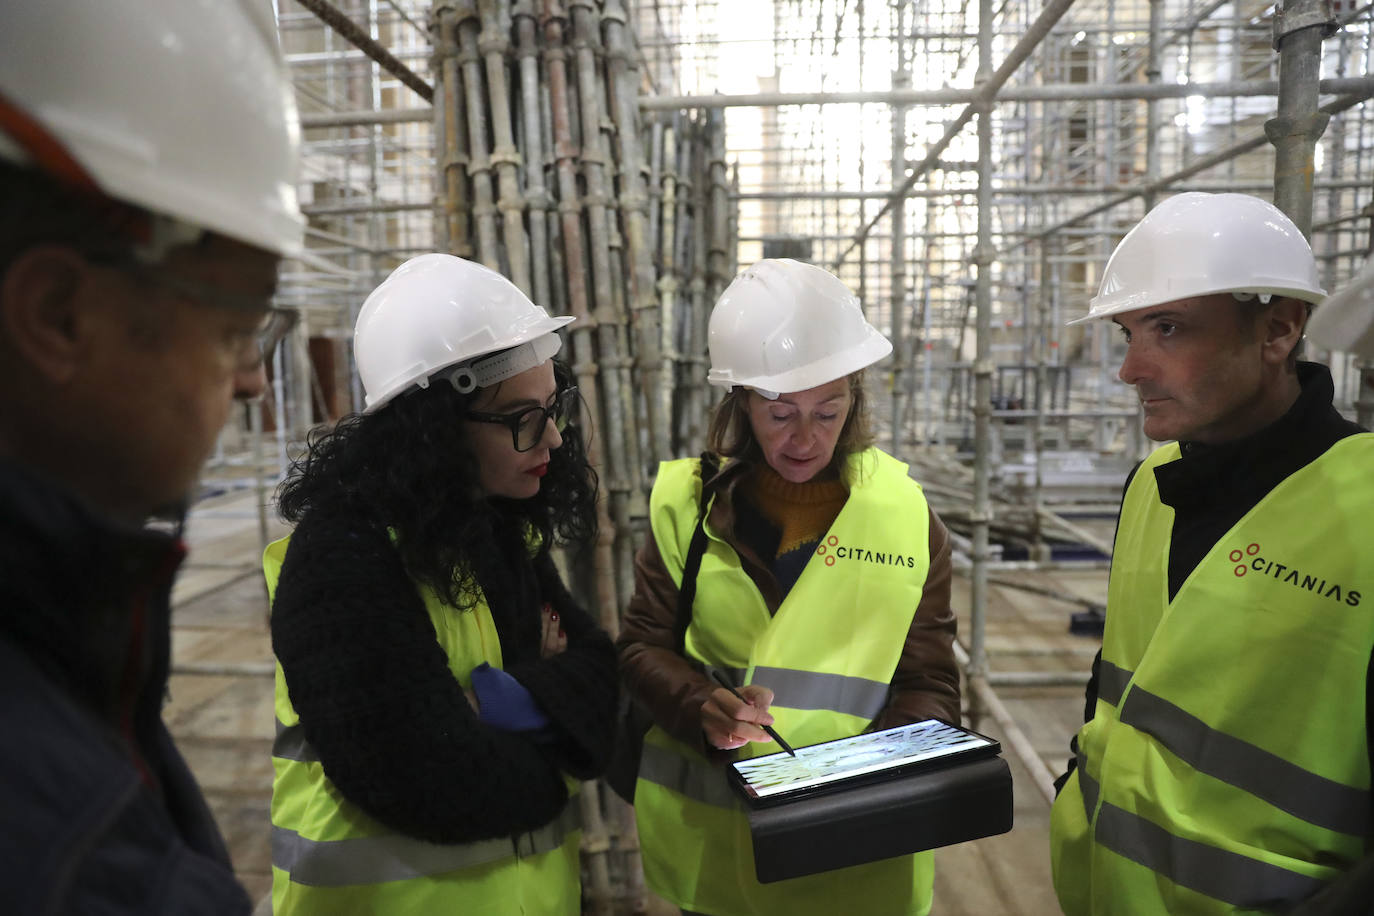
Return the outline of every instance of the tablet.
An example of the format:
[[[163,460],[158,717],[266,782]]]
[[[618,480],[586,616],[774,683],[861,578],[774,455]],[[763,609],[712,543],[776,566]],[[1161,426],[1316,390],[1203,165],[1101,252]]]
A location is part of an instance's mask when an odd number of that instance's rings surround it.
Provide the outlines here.
[[[941,767],[971,759],[995,756],[1001,751],[999,742],[974,732],[933,719],[795,749],[796,757],[781,752],[731,763],[730,780],[752,806],[772,804],[802,796],[924,769]]]

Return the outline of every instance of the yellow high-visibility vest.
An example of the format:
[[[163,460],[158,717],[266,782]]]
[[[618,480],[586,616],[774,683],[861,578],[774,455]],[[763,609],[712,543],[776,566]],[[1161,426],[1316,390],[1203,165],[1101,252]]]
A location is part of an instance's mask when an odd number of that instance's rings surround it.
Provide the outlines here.
[[[436,844],[404,836],[379,823],[343,797],[324,772],[315,752],[305,741],[279,662],[274,676],[277,735],[273,746],[272,849],[274,916],[459,913],[486,916],[562,914],[574,916],[580,912],[580,818],[570,779],[570,800],[559,818],[538,830],[513,837],[462,844]],[[418,587],[454,677],[469,689],[471,670],[484,662],[500,668],[502,657],[498,635],[487,604],[480,600],[472,610],[460,612],[443,602],[430,588]],[[270,595],[274,594],[289,538],[268,545],[262,561]]]
[[[920,486],[908,476],[906,465],[873,448],[850,458],[848,500],[774,616],[732,550],[707,524],[708,542],[697,579],[693,617],[684,641],[689,657],[731,673],[735,683],[757,683],[773,689],[775,728],[795,747],[862,733],[883,709],[929,567],[929,512]],[[870,916],[925,914],[930,910],[934,862],[929,852],[768,884],[757,882],[748,823],[723,770],[654,726],[646,737],[634,799],[646,882],[655,893],[688,911],[726,916],[861,913]],[[651,497],[650,522],[665,565],[679,586],[700,503],[699,459],[661,463]],[[740,753],[751,755],[778,751],[773,743],[748,745]]]
[[[1277,910],[1305,898],[1362,856],[1370,836],[1371,778],[1365,714],[1366,678],[1374,643],[1374,434],[1345,438],[1275,488],[1214,545],[1170,601],[1167,592],[1169,547],[1175,512],[1160,501],[1154,469],[1180,457],[1176,443],[1159,449],[1139,467],[1125,496],[1113,559],[1097,702],[1093,718],[1078,732],[1079,765],[1052,807],[1053,884],[1066,914],[1230,914]]]

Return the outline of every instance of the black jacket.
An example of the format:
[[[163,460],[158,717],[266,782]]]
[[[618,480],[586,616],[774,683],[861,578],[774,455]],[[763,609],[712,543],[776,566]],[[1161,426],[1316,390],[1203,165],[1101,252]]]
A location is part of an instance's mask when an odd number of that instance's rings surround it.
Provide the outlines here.
[[[5,912],[20,914],[246,914],[252,906],[233,875],[225,847],[209,809],[161,720],[170,656],[170,586],[185,549],[176,537],[150,531],[117,529],[93,517],[59,488],[10,462],[0,462],[0,724],[7,738],[0,759],[0,900]]]
[[[551,740],[485,725],[465,699],[419,593],[385,529],[348,510],[310,510],[294,530],[283,564],[270,619],[273,645],[306,738],[317,753],[325,772],[344,797],[399,833],[439,843],[461,843],[524,832],[550,823],[568,800],[563,773],[587,780],[604,771],[613,740],[617,690],[615,655],[609,638],[567,593],[547,552],[531,561],[521,531],[502,529],[483,556],[469,558],[498,629],[504,669],[523,685],[552,723]],[[568,639],[566,651],[548,658],[539,658],[541,601],[558,611]]]

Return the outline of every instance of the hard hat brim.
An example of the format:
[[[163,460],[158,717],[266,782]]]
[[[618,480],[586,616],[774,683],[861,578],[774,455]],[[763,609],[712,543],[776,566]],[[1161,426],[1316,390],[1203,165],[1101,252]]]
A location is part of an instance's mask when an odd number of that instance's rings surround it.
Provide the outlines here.
[[[890,354],[893,348],[891,342],[875,330],[858,344],[820,360],[775,375],[744,378],[733,378],[714,371],[708,374],[708,383],[722,387],[745,387],[783,394],[809,390],[842,378],[876,363]]]
[[[1230,287],[1192,292],[1184,296],[1165,298],[1165,294],[1129,296],[1103,305],[1097,305],[1100,296],[1090,300],[1090,310],[1086,315],[1067,321],[1065,326],[1074,326],[1131,312],[1139,311],[1176,302],[1218,294],[1241,293],[1266,294],[1278,297],[1291,297],[1314,304],[1322,301],[1326,293],[1319,288],[1288,287],[1255,285],[1240,289]]]
[[[526,333],[519,335],[519,339],[513,339],[454,360],[427,367],[408,376],[390,386],[384,393],[375,399],[367,399],[362,413],[373,413],[400,395],[414,387],[419,386],[421,382],[461,363],[472,362],[495,353],[518,346],[549,333],[555,332],[576,320],[574,316],[551,317],[546,321],[541,321],[527,329]]]

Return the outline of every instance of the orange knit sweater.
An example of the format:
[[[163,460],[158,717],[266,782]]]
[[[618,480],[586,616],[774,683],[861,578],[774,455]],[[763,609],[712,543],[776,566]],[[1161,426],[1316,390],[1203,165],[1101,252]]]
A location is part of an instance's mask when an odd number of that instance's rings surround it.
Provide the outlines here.
[[[805,483],[791,483],[766,464],[760,466],[747,484],[747,498],[780,533],[775,557],[767,558],[785,594],[800,575],[816,546],[834,521],[847,499],[848,491],[838,478],[814,479]]]

